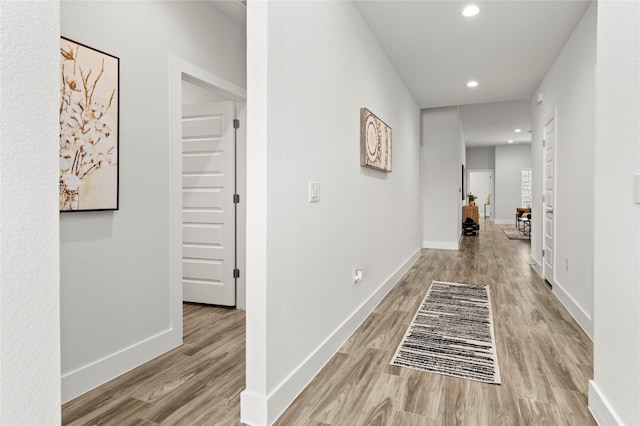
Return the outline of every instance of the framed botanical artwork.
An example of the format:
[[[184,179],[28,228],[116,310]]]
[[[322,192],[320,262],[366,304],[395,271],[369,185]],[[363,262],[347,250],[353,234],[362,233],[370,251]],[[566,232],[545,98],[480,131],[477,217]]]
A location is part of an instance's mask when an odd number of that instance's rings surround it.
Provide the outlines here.
[[[60,49],[61,60],[60,137],[60,174],[59,178],[60,198],[59,205],[60,211],[117,210],[119,205],[119,59],[113,56],[69,39],[62,37]]]
[[[367,167],[386,172],[391,172],[392,160],[392,133],[391,128],[370,111],[366,108],[361,108],[360,113],[361,123],[361,127],[360,131],[361,135],[361,166]]]

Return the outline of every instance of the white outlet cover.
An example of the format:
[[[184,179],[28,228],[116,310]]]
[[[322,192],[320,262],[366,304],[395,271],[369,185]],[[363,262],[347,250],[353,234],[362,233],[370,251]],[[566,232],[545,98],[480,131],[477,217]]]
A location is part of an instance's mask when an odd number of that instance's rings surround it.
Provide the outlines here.
[[[312,203],[319,202],[320,200],[320,184],[317,182],[309,182],[309,202]]]

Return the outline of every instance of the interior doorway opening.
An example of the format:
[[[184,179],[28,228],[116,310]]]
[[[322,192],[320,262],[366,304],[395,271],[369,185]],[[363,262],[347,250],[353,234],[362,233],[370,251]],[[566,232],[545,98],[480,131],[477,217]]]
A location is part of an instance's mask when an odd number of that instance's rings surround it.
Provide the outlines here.
[[[184,287],[185,277],[200,284],[218,284],[221,269],[228,268],[227,275],[233,278],[233,297],[231,301],[201,300],[191,300],[211,304],[216,304],[245,309],[246,305],[245,265],[246,217],[245,199],[246,187],[246,90],[180,59],[173,57],[171,61],[171,134],[170,179],[171,251],[171,301],[172,325],[182,340]],[[225,244],[235,245],[229,258],[222,261],[211,255],[220,243],[220,234],[224,232],[217,217],[223,209],[215,204],[220,201],[220,197],[224,197],[225,210],[234,209],[229,220],[233,222],[231,237],[227,235]],[[220,187],[220,163],[225,155],[230,156],[236,168],[227,179],[228,190],[223,194]],[[218,126],[218,134],[225,134],[230,126],[238,122],[238,128],[231,129],[232,143],[229,153],[220,151],[214,132],[206,129]],[[227,111],[223,120],[219,114],[202,115],[194,105],[217,105],[226,105]],[[185,125],[182,113],[190,109],[190,124]],[[193,172],[193,167],[205,167],[197,172]],[[190,253],[185,253],[185,244],[189,245]],[[189,139],[188,146],[183,143],[183,139]],[[204,127],[204,133],[197,137]],[[193,202],[204,203],[199,206]]]
[[[494,203],[494,170],[470,170],[468,173],[468,191],[478,197],[476,203],[479,209],[479,217],[492,221],[494,217],[494,211],[493,207]]]

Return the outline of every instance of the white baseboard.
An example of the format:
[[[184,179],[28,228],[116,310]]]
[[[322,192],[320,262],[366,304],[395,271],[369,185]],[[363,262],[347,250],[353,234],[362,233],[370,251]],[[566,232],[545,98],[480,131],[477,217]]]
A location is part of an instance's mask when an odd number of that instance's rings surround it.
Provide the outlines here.
[[[459,250],[459,242],[451,241],[434,241],[422,240],[422,248],[431,249],[438,249],[455,250]]]
[[[400,280],[419,258],[421,251],[417,250],[393,273],[325,340],[279,384],[266,397],[245,391],[241,395],[242,422],[254,426],[263,426],[273,424],[294,400],[364,321],[387,294]]]
[[[553,292],[556,297],[568,311],[593,342],[593,330],[594,328],[592,318],[575,300],[564,288],[561,284],[554,280],[552,287]]]
[[[172,328],[149,338],[75,370],[62,375],[61,380],[62,403],[67,402],[124,373],[131,370],[156,357],[182,344],[181,339],[183,335]]]
[[[624,424],[613,409],[608,401],[602,393],[594,380],[589,380],[588,407],[599,426],[621,426]]]
[[[529,262],[529,263],[540,277],[544,279],[543,275],[542,266],[541,262],[536,259],[533,255],[530,255]]]

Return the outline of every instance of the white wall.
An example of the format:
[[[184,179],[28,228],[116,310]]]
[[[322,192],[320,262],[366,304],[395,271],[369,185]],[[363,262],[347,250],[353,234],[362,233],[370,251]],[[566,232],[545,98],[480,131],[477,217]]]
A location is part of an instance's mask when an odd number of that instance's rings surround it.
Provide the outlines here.
[[[465,149],[458,107],[447,107],[422,110],[421,184],[422,200],[421,216],[422,224],[422,247],[440,249],[458,249],[461,232],[462,212],[461,179],[461,166],[464,162]]]
[[[274,421],[419,256],[419,144],[420,114],[417,106],[352,2],[254,2],[248,9],[248,156],[247,387],[242,396],[242,421],[251,424],[267,424]],[[367,107],[393,128],[393,170],[390,174],[359,166],[360,107]],[[308,181],[320,182],[320,203],[308,203]],[[354,286],[352,276],[355,267],[364,269],[364,280]]]
[[[554,292],[588,334],[593,337],[593,269],[594,244],[593,229],[594,221],[595,103],[596,29],[596,4],[593,3],[579,23],[532,98],[533,126],[532,150],[533,160],[532,247],[531,254],[533,262],[540,272],[542,255],[542,204],[541,200],[543,175],[542,136],[544,125],[556,112],[556,204],[554,208],[555,227]],[[535,102],[539,91],[544,93],[544,102],[539,105]]]
[[[522,206],[522,169],[528,168],[532,168],[531,155],[531,146],[528,144],[524,145],[500,145],[495,147],[495,186],[494,215],[495,223],[504,224],[515,224],[515,213],[517,208]]]
[[[493,170],[495,167],[495,147],[494,146],[490,147],[466,148],[466,166],[467,170]]]
[[[172,315],[171,309],[182,302],[171,292],[170,263],[170,57],[175,56],[239,86],[245,86],[245,39],[244,30],[219,13],[207,2],[118,2],[75,1],[61,3],[62,35],[120,58],[120,211],[69,213],[60,217],[61,247],[61,296],[63,399],[67,400],[179,344],[182,336],[180,315]]]
[[[640,206],[633,198],[633,177],[640,172],[640,28],[640,3],[599,1],[598,6],[596,91],[595,194],[595,246],[594,291],[595,295],[594,318],[594,379],[590,384],[589,405],[599,425],[640,425],[640,261]]]
[[[60,424],[60,334],[58,198],[59,98],[59,5],[57,1],[39,2],[4,2],[0,3],[0,143],[0,308],[0,425],[29,425]]]

